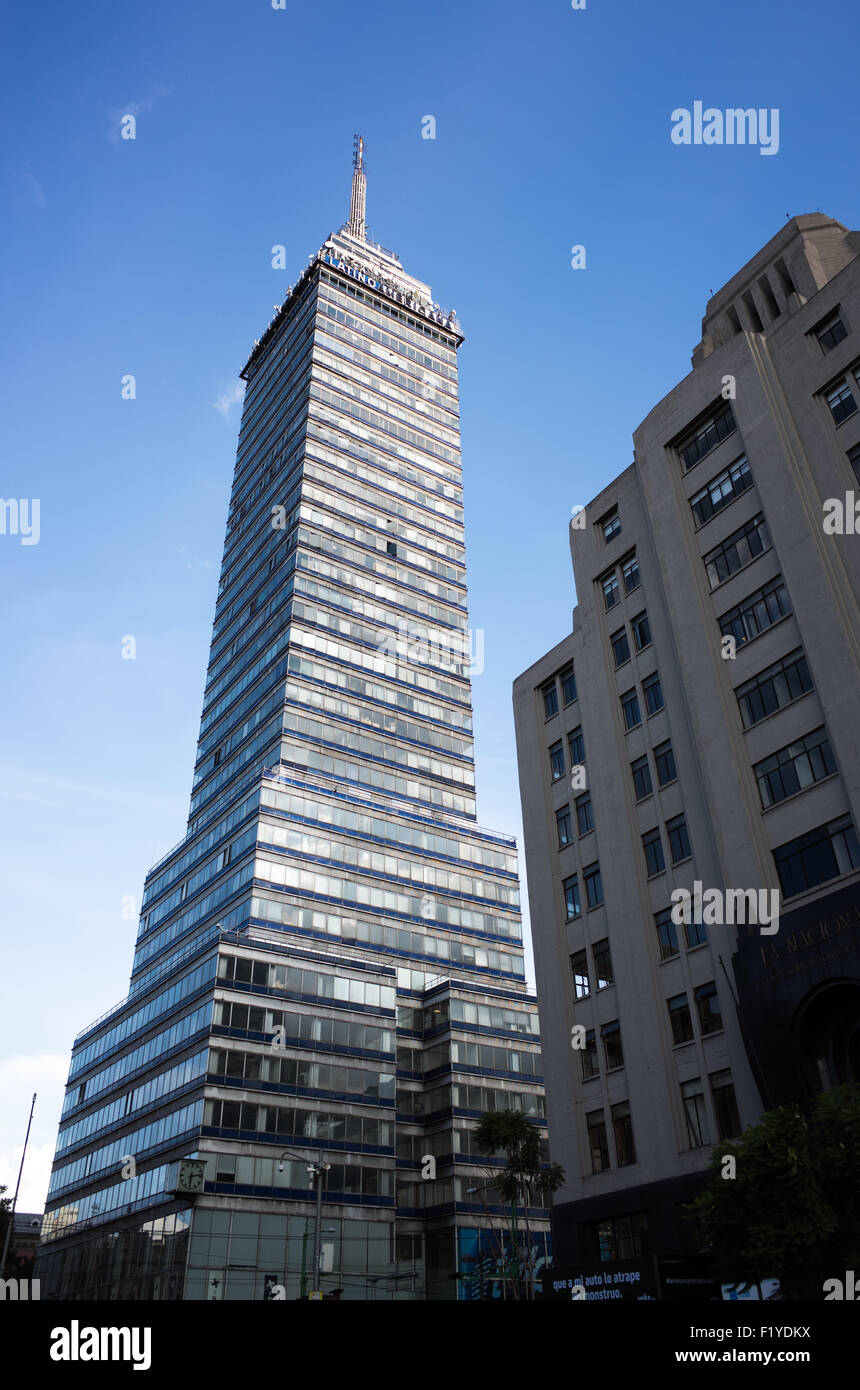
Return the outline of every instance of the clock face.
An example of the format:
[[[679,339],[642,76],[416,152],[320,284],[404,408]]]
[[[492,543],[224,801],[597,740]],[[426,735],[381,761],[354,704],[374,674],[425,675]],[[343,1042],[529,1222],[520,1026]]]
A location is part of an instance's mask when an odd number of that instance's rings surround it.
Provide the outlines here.
[[[177,1184],[177,1189],[190,1192],[198,1192],[203,1190],[205,1166],[203,1162],[195,1160],[182,1160],[179,1165]]]

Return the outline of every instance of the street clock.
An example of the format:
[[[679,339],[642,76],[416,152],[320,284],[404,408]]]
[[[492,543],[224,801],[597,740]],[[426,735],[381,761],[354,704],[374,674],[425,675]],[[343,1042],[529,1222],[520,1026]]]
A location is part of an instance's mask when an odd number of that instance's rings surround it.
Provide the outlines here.
[[[179,1162],[178,1173],[175,1188],[176,1192],[195,1194],[203,1191],[205,1177],[205,1162],[191,1159],[184,1159]]]

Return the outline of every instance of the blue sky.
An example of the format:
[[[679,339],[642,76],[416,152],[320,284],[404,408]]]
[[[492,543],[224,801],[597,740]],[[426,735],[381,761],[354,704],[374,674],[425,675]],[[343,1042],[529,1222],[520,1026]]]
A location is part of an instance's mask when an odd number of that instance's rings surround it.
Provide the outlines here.
[[[155,0],[129,7],[93,0],[89,4],[19,7],[5,19],[1,173],[2,497],[40,498],[40,543],[0,535],[0,582],[4,667],[0,788],[4,1002],[0,1018],[0,1182],[13,1183],[32,1090],[40,1094],[20,1209],[42,1207],[72,1036],[126,993],[136,920],[122,917],[125,896],[139,900],[146,869],[183,834],[239,418],[238,370],[310,253],[347,218],[352,134],[361,131],[367,143],[369,230],[460,316],[467,338],[461,357],[463,448],[472,626],[485,629],[485,671],[474,680],[480,821],[520,832],[510,682],[567,631],[574,599],[567,540],[568,516],[632,461],[632,429],[688,370],[706,301],[791,215],[819,210],[858,227],[856,79],[843,59],[851,15],[843,4],[727,0],[719,6],[598,0],[575,12],[566,0],[440,0],[436,4],[304,2],[276,11],[267,0]],[[764,157],[756,147],[677,147],[669,139],[673,109],[709,106],[780,109],[780,152]],[[123,115],[136,115],[136,140],[119,138]],[[572,245],[586,246],[586,270],[570,269]],[[272,270],[272,246],[286,246],[287,271]],[[121,399],[123,375],[136,376],[136,400]],[[123,636],[136,637],[136,660],[121,659]],[[436,117],[436,139],[421,139],[423,116]]]

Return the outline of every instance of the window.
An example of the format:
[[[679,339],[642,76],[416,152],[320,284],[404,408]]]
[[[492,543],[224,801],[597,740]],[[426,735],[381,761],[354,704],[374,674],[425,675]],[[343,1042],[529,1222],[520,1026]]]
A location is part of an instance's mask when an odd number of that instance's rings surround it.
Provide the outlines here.
[[[700,491],[690,497],[690,506],[698,528],[703,525],[752,485],[753,480],[747,459],[743,456],[716,477]]]
[[[807,662],[802,649],[797,649],[740,686],[735,691],[744,728],[747,729],[814,689]]]
[[[672,746],[669,740],[655,747],[654,752],[655,764],[659,786],[662,788],[676,780],[677,776],[676,768]]]
[[[848,460],[851,465],[858,483],[860,480],[860,443],[848,450],[847,455]]]
[[[581,726],[577,726],[568,736],[570,757],[572,766],[581,764],[585,762],[584,742],[584,738]]]
[[[620,1259],[630,1259],[640,1257],[647,1252],[647,1213],[641,1212],[580,1224],[582,1243],[592,1257],[603,1262]]]
[[[672,1029],[673,1043],[677,1045],[685,1044],[693,1040],[694,1036],[691,1014],[686,994],[682,993],[667,1000],[667,1005]]]
[[[691,856],[691,846],[684,816],[680,815],[668,821],[666,826],[668,835],[671,856],[673,864],[677,864]]]
[[[588,1137],[591,1156],[592,1171],[593,1175],[607,1170],[610,1166],[609,1153],[606,1128],[603,1110],[591,1112],[586,1115]]]
[[[581,915],[581,906],[578,879],[575,875],[566,879],[563,884],[564,897],[565,901],[566,918],[567,922]]]
[[[718,1136],[721,1141],[739,1137],[742,1131],[730,1070],[727,1069],[710,1074],[709,1078],[717,1124]]]
[[[646,869],[648,878],[665,870],[665,859],[659,827],[656,827],[642,836],[642,841],[646,862]]]
[[[848,383],[844,379],[825,396],[834,422],[837,426],[856,412],[857,405]]]
[[[618,1020],[602,1024],[601,1033],[604,1049],[604,1057],[607,1070],[618,1068],[624,1066],[620,1027]]]
[[[703,1036],[722,1030],[723,1025],[722,1017],[716,987],[714,981],[696,988],[694,994],[699,1020],[700,1031]]]
[[[738,646],[744,645],[793,611],[790,599],[781,576],[777,576],[774,580],[753,593],[718,619],[722,635],[733,635]]]
[[[716,547],[703,557],[711,589],[722,583],[738,570],[768,549],[771,543],[769,534],[762,512],[735,531]]]
[[[552,780],[557,780],[564,776],[565,768],[562,742],[560,740],[550,747],[549,752],[549,756]]]
[[[637,651],[641,651],[652,642],[649,620],[645,611],[633,618],[631,625]]]
[[[386,551],[389,556],[396,557],[398,553],[397,548],[397,544],[390,540],[386,542]]]
[[[562,697],[563,703],[566,706],[577,699],[577,691],[573,665],[571,665],[561,672]]]
[[[812,330],[823,352],[828,352],[847,336],[847,331],[839,315],[838,309]]]
[[[672,908],[667,908],[654,915],[655,925],[657,930],[661,961],[669,959],[679,955],[679,950],[675,924],[672,919]]]
[[[631,770],[634,784],[635,798],[638,802],[652,793],[652,784],[649,764],[647,755],[643,755],[631,764]]]
[[[757,763],[753,769],[757,780],[763,810],[767,809],[834,773],[836,769],[831,747],[825,728],[821,727]]]
[[[585,1039],[585,1046],[581,1051],[582,1075],[583,1080],[599,1075],[599,1065],[595,1030],[591,1029],[586,1032]]]
[[[575,803],[577,818],[578,832],[581,837],[594,829],[594,822],[592,805],[590,793],[585,793],[576,799]]]
[[[597,990],[608,987],[614,983],[614,979],[609,942],[608,938],[594,944],[592,950]]]
[[[629,1102],[622,1102],[611,1107],[611,1116],[615,1143],[617,1163],[618,1167],[628,1166],[636,1162]]]
[[[571,956],[571,962],[576,998],[580,999],[588,996],[591,992],[586,951],[584,949]]]
[[[542,693],[544,706],[545,718],[548,719],[557,714],[559,709],[556,683],[554,679],[542,688]]]
[[[636,689],[632,689],[621,696],[622,711],[626,730],[629,731],[641,723],[641,714]]]
[[[608,543],[620,533],[621,529],[620,519],[618,515],[617,508],[613,508],[611,512],[605,515],[598,524],[601,526],[604,537],[604,542]]]
[[[684,470],[688,471],[710,452],[737,428],[730,405],[718,407],[686,437],[679,448],[679,453]]]
[[[635,555],[622,565],[622,574],[626,593],[629,594],[635,590],[640,585],[641,581],[638,560]]]
[[[663,694],[659,674],[655,672],[642,683],[642,690],[645,697],[646,706],[649,717],[663,708],[664,704]]]
[[[601,875],[598,863],[594,863],[583,870],[583,877],[586,889],[587,906],[589,910],[603,903],[603,895]]]
[[[703,1147],[709,1143],[704,1097],[700,1078],[696,1078],[683,1083],[681,1087],[682,1101],[685,1113],[688,1141],[691,1148]]]
[[[860,866],[860,846],[850,817],[846,816],[836,821],[819,827],[775,849],[774,857],[784,898],[788,899],[822,883],[846,873]]]
[[[620,601],[620,592],[618,580],[614,572],[610,576],[603,580],[602,585],[606,611],[615,606]]]
[[[556,812],[556,820],[558,836],[558,847],[561,848],[565,847],[571,843],[573,838],[571,821],[570,808],[566,805]]]
[[[691,912],[691,920],[685,924],[686,945],[688,950],[692,949],[703,944],[707,941],[707,936],[704,924],[701,920],[696,921]]]
[[[613,651],[615,668],[617,668],[626,662],[630,660],[630,650],[626,630],[627,629],[623,628],[611,635],[610,639]]]

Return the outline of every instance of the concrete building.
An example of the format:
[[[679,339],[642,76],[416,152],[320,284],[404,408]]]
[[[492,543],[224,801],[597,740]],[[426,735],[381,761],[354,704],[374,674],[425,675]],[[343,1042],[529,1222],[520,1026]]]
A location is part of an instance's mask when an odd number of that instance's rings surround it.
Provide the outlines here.
[[[312,1293],[358,1300],[474,1297],[495,1291],[502,1209],[471,1139],[485,1110],[516,1108],[543,1124],[537,1005],[525,986],[515,842],[476,821],[457,366],[461,327],[393,254],[366,236],[363,143],[356,140],[349,221],[314,253],[251,353],[241,375],[247,383],[206,683],[187,834],[147,876],[128,998],[83,1030],[75,1041],[38,1262],[43,1298],[210,1299],[296,1298]],[[547,1258],[548,1212],[532,1208],[530,1259],[538,1269]]]
[[[738,1135],[768,1107],[860,1077],[860,527],[854,525],[860,463],[860,235],[819,214],[794,218],[709,302],[691,371],[634,430],[634,460],[571,522],[570,539],[577,598],[572,632],[517,679],[514,698],[529,894],[541,1016],[552,1159],[565,1166],[568,1180],[553,1209],[556,1262],[694,1253],[697,1239],[681,1208],[700,1187],[714,1142]],[[752,903],[727,890],[778,893],[778,921],[755,920]],[[700,884],[700,896],[678,922],[683,905],[671,894]]]

